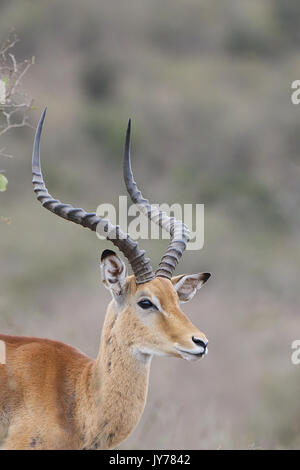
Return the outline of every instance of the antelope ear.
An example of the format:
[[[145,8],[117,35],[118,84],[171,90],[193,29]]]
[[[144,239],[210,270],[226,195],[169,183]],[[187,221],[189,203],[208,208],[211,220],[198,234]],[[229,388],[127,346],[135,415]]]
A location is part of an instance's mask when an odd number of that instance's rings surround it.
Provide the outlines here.
[[[180,302],[187,302],[193,298],[197,290],[199,290],[206,281],[210,278],[211,274],[209,273],[199,273],[197,274],[185,275],[180,275],[172,278],[171,281],[174,287],[177,292]]]
[[[120,296],[124,291],[126,285],[127,273],[126,265],[124,263],[117,255],[114,251],[108,250],[104,250],[101,256],[101,261],[100,266],[102,281],[105,287],[110,290],[113,296]]]

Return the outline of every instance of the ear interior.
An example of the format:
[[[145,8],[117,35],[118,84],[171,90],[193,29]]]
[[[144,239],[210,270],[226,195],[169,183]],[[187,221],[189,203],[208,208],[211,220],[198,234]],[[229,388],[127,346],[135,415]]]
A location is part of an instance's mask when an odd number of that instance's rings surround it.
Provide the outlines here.
[[[197,274],[185,275],[180,275],[172,278],[172,282],[174,287],[177,292],[180,302],[186,302],[192,299],[196,293],[210,277],[212,275],[209,273],[199,273]]]
[[[114,251],[110,250],[104,250],[101,256],[101,260],[100,267],[101,271],[102,281],[105,287],[111,291],[115,295],[121,295],[123,292],[126,284],[127,272],[126,266],[124,263]]]

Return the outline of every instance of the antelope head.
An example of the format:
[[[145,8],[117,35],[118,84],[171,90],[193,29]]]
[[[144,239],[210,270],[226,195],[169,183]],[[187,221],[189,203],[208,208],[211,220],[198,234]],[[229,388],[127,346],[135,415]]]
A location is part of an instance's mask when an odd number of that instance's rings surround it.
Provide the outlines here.
[[[184,223],[150,205],[149,201],[143,197],[135,182],[131,168],[130,153],[130,140],[131,124],[129,120],[126,136],[123,167],[125,183],[130,197],[142,213],[155,223],[170,233],[170,243],[156,271],[152,270],[149,259],[145,257],[145,252],[139,248],[138,243],[132,240],[129,235],[123,233],[118,225],[114,226],[106,219],[101,218],[95,213],[88,213],[83,210],[61,202],[50,195],[43,180],[40,162],[40,140],[46,109],[42,115],[37,128],[34,145],[32,167],[34,190],[38,199],[45,208],[63,218],[98,232],[112,242],[126,257],[134,274],[128,277],[125,263],[114,251],[106,250],[102,253],[100,265],[103,284],[110,291],[112,298],[108,310],[114,318],[119,318],[115,325],[118,341],[131,348],[134,353],[144,356],[163,355],[179,357],[189,360],[195,360],[207,353],[207,337],[193,325],[180,308],[180,303],[189,301],[209,278],[210,273],[184,274],[173,277],[174,271],[189,241],[189,229]]]

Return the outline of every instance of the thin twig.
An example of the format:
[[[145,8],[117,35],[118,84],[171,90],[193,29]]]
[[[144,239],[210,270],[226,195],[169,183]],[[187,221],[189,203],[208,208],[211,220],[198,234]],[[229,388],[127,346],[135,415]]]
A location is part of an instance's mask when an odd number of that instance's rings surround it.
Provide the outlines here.
[[[11,95],[13,95],[16,91],[22,79],[25,75],[29,69],[34,63],[34,57],[32,57],[31,61],[27,61],[26,60],[27,64],[24,69],[17,78],[11,90]]]
[[[8,54],[12,61],[13,65],[14,72],[17,73],[18,69],[16,60],[13,54],[10,53]]]
[[[10,49],[14,47],[17,42],[19,42],[19,40],[15,33],[13,36],[13,39],[10,37],[6,40],[4,44],[0,47],[0,54],[3,58],[4,60],[6,57],[6,52]]]

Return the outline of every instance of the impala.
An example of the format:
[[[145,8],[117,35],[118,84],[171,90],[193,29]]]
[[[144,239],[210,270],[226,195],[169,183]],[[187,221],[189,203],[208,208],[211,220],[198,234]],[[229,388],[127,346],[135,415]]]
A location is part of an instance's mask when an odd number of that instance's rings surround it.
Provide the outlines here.
[[[59,216],[105,235],[126,257],[134,273],[128,277],[126,265],[114,251],[106,250],[102,253],[100,267],[103,284],[110,291],[112,299],[108,306],[101,337],[99,353],[96,359],[92,359],[71,346],[47,339],[0,335],[0,341],[5,348],[5,363],[0,364],[0,438],[4,449],[113,449],[128,437],[140,420],[146,401],[150,364],[153,356],[172,356],[189,360],[196,360],[207,353],[207,340],[205,335],[189,321],[180,308],[179,303],[189,301],[210,276],[210,273],[172,275],[189,239],[189,231],[186,225],[151,206],[148,200],[144,199],[136,184],[131,170],[130,153],[130,120],[127,129],[124,156],[124,177],[127,189],[132,200],[145,215],[170,233],[170,243],[155,273],[145,255],[136,242],[107,220],[52,198],[46,187],[42,176],[40,162],[40,140],[46,109],[42,115],[37,128],[34,142],[32,168],[34,191],[42,206]]]

